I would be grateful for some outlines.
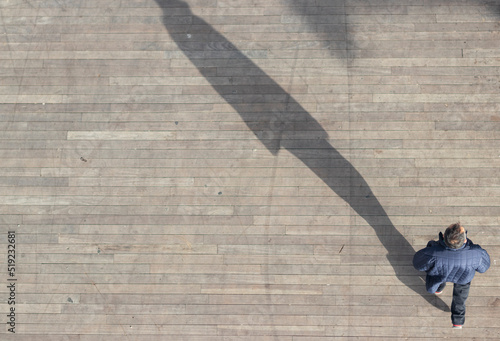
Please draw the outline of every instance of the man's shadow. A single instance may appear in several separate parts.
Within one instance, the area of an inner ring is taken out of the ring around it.
[[[328,141],[328,134],[316,120],[279,85],[221,34],[199,17],[195,16],[185,2],[177,0],[155,0],[164,12],[163,23],[171,37],[183,52],[212,86],[239,114],[245,123],[271,153],[276,156],[280,149],[285,149],[299,159],[333,191],[350,205],[354,211],[372,227],[381,243],[388,250],[387,258],[394,269],[399,280],[434,306],[444,311],[449,311],[449,307],[437,296],[428,294],[425,289],[424,281],[412,274],[402,274],[398,267],[411,265],[411,259],[415,251],[402,234],[395,228],[384,209],[372,192],[368,184],[354,166],[339,153]],[[224,66],[215,68],[206,66],[205,60],[208,55],[212,58],[224,60]],[[305,133],[310,139],[296,139],[295,135]],[[225,73],[224,68],[240,69],[240,72]],[[259,104],[252,108],[252,99],[259,99]],[[250,69],[253,77],[248,77],[244,72]],[[244,92],[244,96],[238,94],[239,89]],[[250,78],[259,82],[250,82]]]

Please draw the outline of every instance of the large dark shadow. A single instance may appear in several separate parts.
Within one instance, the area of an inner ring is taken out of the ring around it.
[[[388,251],[387,258],[394,269],[399,280],[433,305],[445,311],[449,311],[448,307],[440,298],[426,293],[423,281],[413,273],[402,273],[400,269],[411,265],[411,258],[416,252],[402,234],[395,228],[384,209],[372,192],[368,184],[354,166],[339,153],[328,141],[328,134],[315,119],[280,86],[222,35],[202,19],[192,14],[189,7],[185,2],[176,0],[155,0],[164,12],[163,22],[169,34],[178,46],[219,94],[236,110],[250,129],[273,155],[277,155],[280,149],[286,149],[300,160],[332,190],[349,204],[356,213],[364,219],[374,230],[381,243]],[[207,63],[207,59],[223,60],[224,64],[215,67]]]

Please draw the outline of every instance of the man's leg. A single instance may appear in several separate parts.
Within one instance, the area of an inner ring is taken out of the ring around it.
[[[470,286],[470,282],[464,285],[456,284],[455,282],[453,292],[453,298],[451,308],[451,317],[453,325],[463,325],[465,322],[465,312],[466,310],[465,303],[468,297]]]
[[[443,282],[438,288],[435,293],[436,294],[438,295],[442,293],[442,292],[446,286],[446,282]]]

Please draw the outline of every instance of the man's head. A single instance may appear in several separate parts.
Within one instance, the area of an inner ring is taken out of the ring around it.
[[[462,225],[458,222],[449,226],[445,231],[444,236],[444,240],[447,246],[454,249],[457,249],[463,246],[463,245],[466,241],[466,232]]]

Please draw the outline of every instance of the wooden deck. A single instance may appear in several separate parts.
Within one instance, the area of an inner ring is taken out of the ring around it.
[[[438,340],[500,340],[500,218],[500,6],[484,0],[187,0],[187,4],[174,0],[0,0],[0,268],[0,339],[22,341],[155,341],[172,340],[211,341]],[[440,298],[425,293],[422,277],[411,265],[413,253],[459,219],[473,241],[488,250],[492,263],[489,272],[475,276],[468,301],[465,329],[452,331],[450,317],[451,285]],[[15,271],[7,271],[8,247],[15,244]],[[7,323],[12,306],[15,310],[15,336]],[[16,232],[9,242],[8,231]]]

